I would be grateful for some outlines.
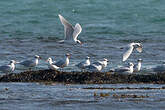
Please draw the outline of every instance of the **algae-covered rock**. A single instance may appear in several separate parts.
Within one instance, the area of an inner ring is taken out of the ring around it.
[[[50,82],[69,83],[88,84],[106,84],[125,83],[155,83],[159,84],[161,83],[165,83],[165,73],[149,74],[131,74],[125,75],[127,74],[113,74],[110,72],[71,72],[66,72],[50,70],[39,70],[35,71],[27,71],[15,74],[13,73],[0,77],[0,82]]]

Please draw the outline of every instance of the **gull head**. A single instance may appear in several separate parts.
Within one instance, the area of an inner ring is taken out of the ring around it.
[[[141,53],[142,51],[143,46],[142,45],[141,43],[137,43],[133,42],[129,44],[129,46],[133,46],[137,51]]]
[[[83,44],[80,40],[76,40],[76,44],[77,43],[81,45]]]
[[[88,55],[86,58],[87,60],[91,58],[89,57]]]
[[[10,64],[15,64],[18,63],[14,60],[10,60]]]
[[[65,56],[69,58],[70,58],[71,54],[67,53]]]
[[[137,43],[133,42],[128,45],[131,45],[137,47],[142,47],[142,44],[141,43]]]
[[[129,64],[130,67],[133,67],[134,65],[131,61]]]
[[[52,62],[52,58],[49,57],[46,61],[47,62]]]
[[[36,54],[34,58],[39,59],[40,58],[41,60],[41,57],[37,55]]]
[[[104,58],[104,61],[109,62],[108,59]]]
[[[136,60],[139,62],[140,62],[144,61],[141,59]]]

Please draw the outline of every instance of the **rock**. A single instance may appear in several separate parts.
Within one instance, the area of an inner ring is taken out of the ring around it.
[[[0,82],[56,82],[70,84],[70,83],[87,84],[106,84],[125,83],[152,83],[161,84],[165,84],[165,73],[149,74],[128,74],[130,75],[122,74],[111,74],[111,72],[72,72],[66,72],[50,70],[39,70],[37,71],[27,71],[15,74],[13,73],[0,77]],[[129,89],[128,87],[127,89]]]

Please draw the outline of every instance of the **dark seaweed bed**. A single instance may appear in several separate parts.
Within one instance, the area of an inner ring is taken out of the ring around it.
[[[0,82],[54,82],[63,83],[82,84],[107,84],[126,83],[147,83],[160,84],[164,84],[165,82],[165,73],[146,74],[127,74],[129,75],[123,74],[113,74],[110,72],[71,72],[67,72],[48,70],[38,70],[36,71],[27,71],[16,74],[12,73],[7,75],[4,75],[0,77]]]

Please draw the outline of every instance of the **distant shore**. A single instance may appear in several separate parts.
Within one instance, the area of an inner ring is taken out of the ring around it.
[[[1,76],[0,78],[0,82],[54,82],[70,84],[108,84],[127,83],[146,83],[161,84],[165,84],[165,71],[164,73],[146,74],[147,75],[139,74],[131,74],[127,75],[123,74],[113,74],[110,72],[92,72],[94,73],[88,72],[67,72],[48,70],[39,70],[35,71],[27,71],[15,74],[13,73],[6,75]]]

